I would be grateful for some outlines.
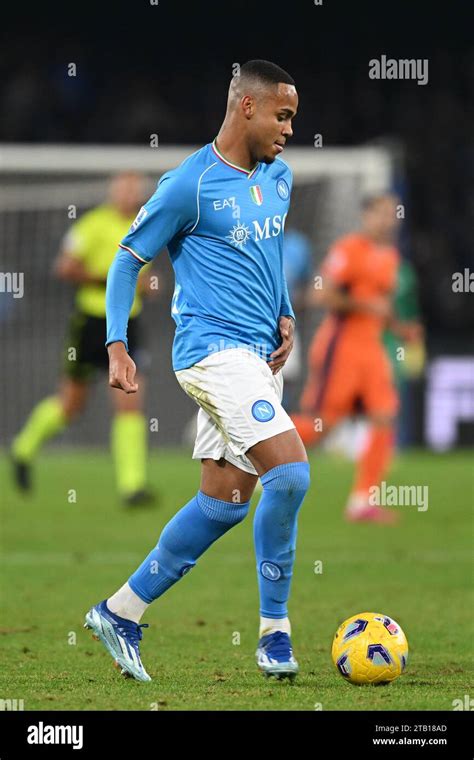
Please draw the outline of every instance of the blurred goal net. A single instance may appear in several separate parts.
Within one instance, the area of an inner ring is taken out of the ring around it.
[[[35,404],[43,397],[56,392],[61,368],[61,354],[66,327],[73,303],[73,288],[52,278],[52,266],[63,237],[74,220],[69,217],[73,206],[77,217],[104,200],[110,174],[126,169],[143,171],[150,179],[150,195],[162,173],[176,166],[196,148],[192,146],[145,148],[130,146],[30,146],[0,145],[0,338],[2,350],[2,374],[0,404],[0,445],[7,446]],[[293,168],[294,184],[291,208],[287,223],[304,233],[311,242],[314,274],[331,241],[357,226],[362,198],[365,194],[391,188],[394,158],[389,149],[381,147],[329,148],[294,148],[285,150],[284,159]],[[159,418],[159,434],[151,441],[159,445],[180,445],[183,428],[195,409],[179,387],[172,372],[170,355],[174,326],[170,313],[170,303],[174,285],[172,271],[166,257],[158,257],[157,266],[160,276],[160,298],[145,308],[146,334],[153,358],[148,385],[147,410],[150,416]],[[107,442],[110,419],[105,376],[100,376],[85,415],[59,438],[60,445],[102,445]],[[318,319],[312,316],[304,322],[300,337],[304,351]]]

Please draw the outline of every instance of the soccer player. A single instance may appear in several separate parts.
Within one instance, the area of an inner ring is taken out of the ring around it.
[[[308,353],[309,373],[300,401],[301,413],[291,416],[306,446],[316,445],[334,426],[359,408],[367,415],[370,424],[366,445],[357,463],[356,477],[346,508],[346,517],[351,521],[395,522],[398,514],[370,501],[370,487],[379,484],[391,460],[394,441],[394,425],[398,408],[398,397],[393,380],[391,366],[382,342],[382,334],[386,325],[397,331],[397,324],[392,318],[392,299],[396,287],[399,256],[394,240],[398,225],[397,210],[398,199],[389,193],[367,198],[363,209],[361,230],[344,236],[333,244],[322,266],[322,288],[313,291],[313,303],[330,311],[316,332]]]
[[[202,461],[200,489],[164,527],[155,547],[118,591],[88,610],[85,624],[102,641],[124,674],[150,681],[140,658],[141,618],[147,607],[190,571],[209,546],[246,517],[258,476],[264,488],[254,517],[254,537],[260,604],[260,620],[257,664],[266,675],[294,678],[298,668],[292,649],[287,605],[295,553],[298,513],[309,486],[309,468],[305,448],[281,402],[283,381],[281,372],[293,345],[294,317],[283,272],[282,241],[292,186],[291,170],[279,157],[291,133],[298,100],[293,78],[272,62],[248,61],[231,80],[225,118],[216,139],[187,158],[179,167],[162,176],[156,191],[138,215],[109,272],[107,288],[107,342],[110,359],[110,384],[130,394],[138,391],[134,362],[127,352],[126,324],[138,273],[167,244],[176,282],[171,311],[176,323],[172,362],[180,386],[200,406],[194,457]]]
[[[103,339],[106,331],[105,308],[105,294],[107,273],[116,251],[116,243],[127,231],[145,197],[146,188],[144,176],[133,172],[125,172],[114,177],[110,182],[107,202],[87,212],[73,224],[66,236],[59,256],[55,264],[55,276],[76,286],[75,309],[70,320],[64,348],[63,374],[57,394],[44,399],[35,407],[26,423],[13,442],[11,451],[17,487],[25,491],[31,489],[31,466],[42,445],[49,439],[63,431],[82,411],[90,395],[92,379],[98,369],[108,369],[108,358]],[[143,397],[143,380],[140,392],[131,397],[112,389],[111,394],[115,410],[111,434],[112,451],[114,457],[118,491],[126,505],[136,505],[149,502],[152,496],[146,487],[147,425],[142,411]],[[146,363],[146,355],[140,347],[138,314],[141,310],[142,294],[153,295],[149,272],[145,272],[140,281],[139,291],[132,305],[129,332],[130,352],[137,364]]]

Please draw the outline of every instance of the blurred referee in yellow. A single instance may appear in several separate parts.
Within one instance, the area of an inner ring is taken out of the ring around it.
[[[105,293],[108,270],[116,254],[118,243],[128,231],[146,197],[146,179],[136,172],[123,172],[112,178],[109,185],[107,202],[87,212],[73,224],[65,237],[60,254],[55,263],[54,272],[58,278],[73,283],[77,288],[74,311],[71,317],[64,347],[63,375],[56,395],[44,399],[34,408],[24,426],[14,440],[11,449],[14,475],[17,486],[24,491],[31,490],[31,464],[44,443],[59,433],[83,411],[91,390],[91,382],[98,369],[108,370],[108,355],[105,347],[106,331]],[[138,377],[148,359],[140,344],[138,316],[142,307],[142,297],[156,293],[149,267],[143,267],[132,309],[128,335],[131,355],[137,366],[137,380],[140,390],[135,394],[125,394],[116,389],[110,389],[115,413],[112,425],[111,440],[118,491],[126,505],[139,505],[152,502],[152,495],[146,486],[147,441],[148,430],[143,411],[143,376]]]

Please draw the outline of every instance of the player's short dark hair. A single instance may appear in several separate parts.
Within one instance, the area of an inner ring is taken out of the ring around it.
[[[277,65],[269,61],[256,59],[248,61],[240,67],[240,76],[245,78],[257,80],[262,84],[269,85],[283,83],[295,86],[295,81],[286,71]]]

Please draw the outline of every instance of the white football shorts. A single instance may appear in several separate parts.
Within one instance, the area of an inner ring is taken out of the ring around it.
[[[191,367],[174,372],[182,388],[199,406],[196,439],[192,459],[210,458],[217,460],[223,458],[244,471],[257,475],[256,469],[244,453],[256,443],[294,428],[294,424],[282,406],[283,380],[282,370],[274,375],[264,359],[250,349],[237,347],[212,353]]]

